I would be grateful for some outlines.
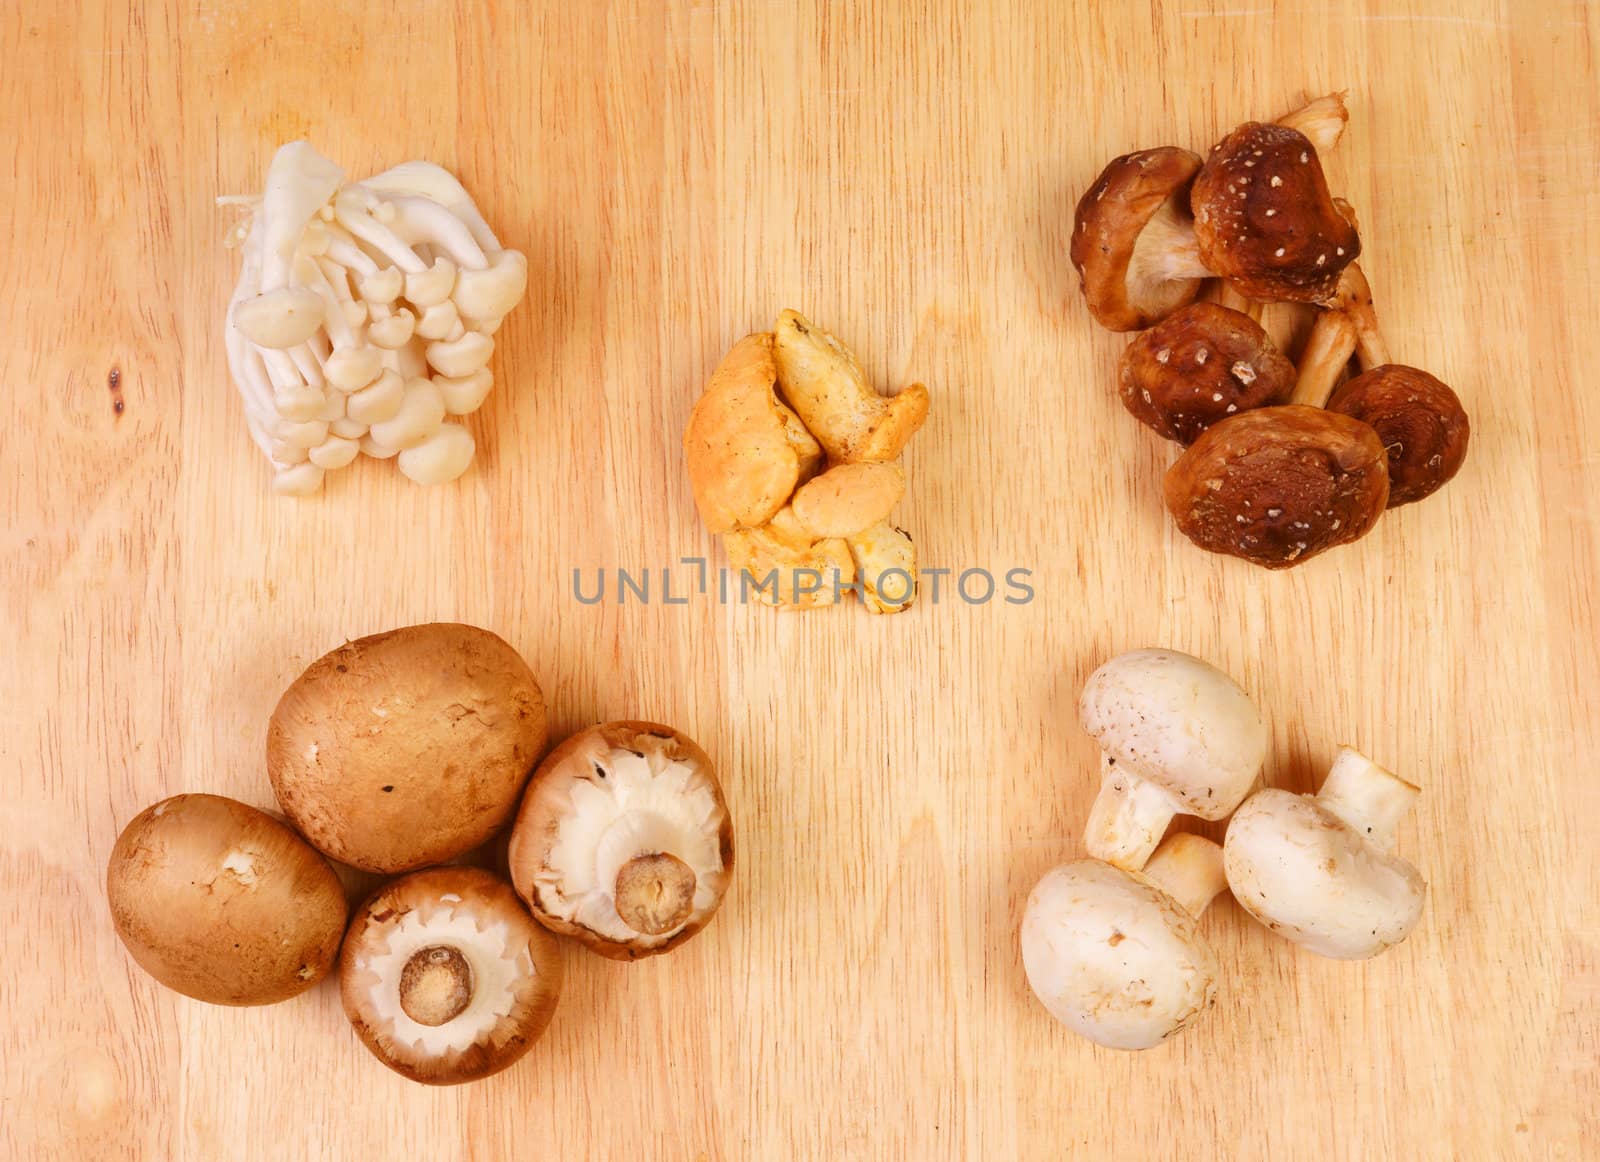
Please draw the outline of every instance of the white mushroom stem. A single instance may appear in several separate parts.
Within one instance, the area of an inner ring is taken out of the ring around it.
[[[1340,91],[1323,96],[1280,118],[1278,124],[1295,130],[1306,136],[1321,156],[1331,152],[1339,143],[1349,118],[1344,92]]]
[[[1214,278],[1215,274],[1202,263],[1192,221],[1169,200],[1151,218],[1137,239],[1129,264],[1129,282],[1146,281],[1152,282]]]
[[[1175,797],[1159,786],[1135,775],[1108,755],[1102,755],[1102,784],[1091,809],[1085,832],[1085,841],[1091,855],[1124,870],[1140,870],[1146,866],[1172,819],[1182,809]]]
[[[414,196],[395,196],[388,203],[395,209],[391,228],[398,237],[414,246],[419,243],[426,243],[449,257],[456,267],[469,270],[486,270],[489,265],[488,259],[464,223],[443,206],[426,198]]]
[[[356,185],[340,190],[334,200],[335,218],[339,225],[366,246],[382,254],[405,274],[420,273],[429,267],[405,241],[378,218],[382,204],[374,194]]]
[[[1189,833],[1180,832],[1170,837],[1159,847],[1143,869],[1143,875],[1172,898],[1197,919],[1226,886],[1222,847],[1209,839]]]
[[[1339,752],[1316,798],[1318,803],[1382,851],[1392,849],[1396,827],[1413,808],[1420,793],[1420,788],[1383,768],[1353,749],[1344,746]]]

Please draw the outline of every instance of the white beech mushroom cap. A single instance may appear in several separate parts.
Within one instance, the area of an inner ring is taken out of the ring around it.
[[[664,952],[692,936],[709,921],[724,897],[733,865],[733,829],[713,764],[694,742],[672,728],[648,722],[625,721],[598,725],[574,735],[547,756],[530,780],[511,838],[508,855],[513,882],[538,919],[553,931],[576,938],[600,954],[616,959],[635,959]]]
[[[340,966],[341,997],[348,1017],[368,1049],[389,1067],[415,1081],[439,1085],[478,1079],[504,1069],[523,1055],[547,1028],[559,998],[564,971],[558,941],[533,921],[508,884],[485,870],[468,867],[442,867],[409,874],[382,887],[357,910],[346,938]]]
[[[1228,816],[1250,791],[1264,762],[1269,740],[1268,728],[1249,696],[1228,676],[1200,659],[1169,649],[1138,649],[1111,659],[1089,676],[1080,699],[1080,721],[1104,751],[1102,786],[1086,828],[1085,841],[1091,855],[1132,871],[1142,867],[1176,813],[1188,813],[1213,821]]]
[[[523,254],[503,248],[458,180],[431,162],[408,162],[357,184],[304,141],[279,148],[270,165],[263,195],[218,200],[247,207],[250,216],[229,235],[243,250],[240,278],[228,305],[224,338],[230,372],[242,396],[251,437],[274,464],[276,491],[299,496],[318,491],[325,471],[341,469],[360,453],[384,459],[426,443],[432,451],[400,460],[402,473],[427,482],[459,474],[471,458],[470,436],[439,432],[438,421],[419,422],[435,408],[420,396],[407,403],[400,384],[434,374],[453,380],[446,394],[450,414],[465,415],[481,406],[493,381],[487,370],[498,326],[527,290],[527,263]],[[281,421],[300,426],[318,421],[332,425],[317,441],[304,426],[285,434]]]
[[[1186,904],[1202,910],[1221,885],[1220,854],[1214,842],[1180,833],[1172,855],[1192,882],[1183,904],[1149,876],[1123,871],[1098,860],[1081,860],[1056,867],[1043,876],[1028,898],[1021,931],[1021,951],[1032,992],[1055,1018],[1089,1040],[1111,1049],[1138,1050],[1155,1046],[1192,1024],[1212,1003],[1216,994],[1217,963]]]
[[[1417,789],[1348,748],[1342,750],[1318,796],[1303,796],[1279,789],[1264,789],[1247,799],[1230,820],[1224,846],[1224,864],[1230,888],[1242,907],[1272,931],[1323,956],[1339,959],[1368,959],[1405,940],[1420,918],[1427,887],[1414,866],[1389,852],[1394,826],[1416,798]]]

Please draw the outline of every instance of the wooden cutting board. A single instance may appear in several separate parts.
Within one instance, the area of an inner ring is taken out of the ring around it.
[[[0,985],[0,1155],[7,1159],[433,1159],[1577,1158],[1600,1152],[1600,880],[1596,866],[1600,532],[1600,15],[1589,3],[1444,0],[809,4],[121,3],[12,1],[0,15],[0,112],[10,147],[0,182],[0,432],[5,664],[0,670],[0,912],[7,922]],[[735,888],[712,927],[673,956],[627,967],[568,949],[569,985],[547,1037],[509,1073],[464,1089],[427,1090],[383,1070],[350,1033],[331,985],[279,1007],[233,1012],[157,988],[119,948],[103,901],[102,870],[118,828],[156,797],[206,789],[270,807],[262,743],[276,695],[310,660],[346,638],[434,618],[474,621],[508,637],[542,676],[559,734],[608,717],[651,716],[687,729],[720,760],[742,850]],[[1206,146],[1230,126],[1348,87],[1354,120],[1328,171],[1361,212],[1366,261],[1398,355],[1453,382],[1471,410],[1475,436],[1465,472],[1436,499],[1391,514],[1367,540],[1278,576],[1198,553],[1164,519],[1158,485],[1173,452],[1124,414],[1111,388],[1120,339],[1090,325],[1065,256],[1073,201],[1107,158],[1143,145]],[[1112,652],[1154,643],[1199,653],[1242,679],[1274,724],[1270,783],[1308,790],[1345,741],[1426,787],[1399,840],[1432,884],[1427,915],[1409,943],[1368,964],[1324,962],[1274,939],[1225,900],[1204,921],[1226,976],[1216,1010],[1171,1045],[1138,1056],[1099,1050],[1052,1023],[1027,991],[1016,942],[1026,890],[1053,863],[1077,856],[1097,765],[1074,712],[1081,680]],[[358,176],[415,156],[450,166],[534,270],[528,301],[505,323],[472,474],[430,492],[365,462],[307,503],[273,498],[225,369],[219,318],[237,270],[215,195],[257,190],[274,147],[303,135]],[[795,617],[711,601],[579,604],[572,575],[673,569],[677,594],[715,547],[693,511],[678,441],[698,388],[729,344],[796,306],[854,346],[881,387],[930,384],[934,415],[905,458],[912,486],[900,513],[931,568],[1032,571],[1030,604],[931,602],[884,620],[851,608]]]

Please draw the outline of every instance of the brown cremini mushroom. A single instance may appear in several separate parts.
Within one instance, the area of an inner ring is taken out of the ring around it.
[[[1383,511],[1388,497],[1387,456],[1375,430],[1351,417],[1312,407],[1285,405],[1241,413],[1209,428],[1169,470],[1164,481],[1165,502],[1182,533],[1203,549],[1242,558],[1271,569],[1289,567],[1366,534]]]
[[[1268,301],[1322,302],[1333,296],[1342,270],[1360,254],[1358,231],[1332,199],[1315,147],[1305,134],[1284,125],[1249,122],[1238,127],[1214,147],[1191,187],[1191,202],[1199,257],[1204,266],[1235,283],[1247,297]]]
[[[331,866],[287,826],[254,807],[213,794],[182,794],[152,805],[129,822],[116,841],[107,869],[107,895],[116,932],[136,962],[163,985],[204,1002],[237,1006],[273,1003],[301,994],[329,974],[337,954],[348,909],[343,889]]]
[[[1103,326],[1114,331],[1142,330],[1194,300],[1204,279],[1212,275],[1201,261],[1188,208],[1190,184],[1202,165],[1196,154],[1172,146],[1125,154],[1108,164],[1077,204],[1070,253],[1091,315]]]
[[[507,1067],[527,1052],[549,1024],[560,995],[564,969],[558,941],[532,919],[510,886],[488,871],[470,867],[442,867],[409,874],[382,887],[359,908],[348,932],[340,967],[341,997],[347,1015],[364,1044],[384,1064],[412,1080],[435,1086],[484,1078]]]
[[[733,869],[733,827],[712,762],[698,744],[669,726],[624,720],[591,727],[567,739],[543,761],[530,782],[510,840],[508,858],[514,885],[541,924],[613,959],[631,960],[666,952],[694,935],[709,922],[724,897]]]
[[[686,462],[697,507],[709,530],[716,533],[765,524],[789,499],[797,484],[817,469],[822,450],[798,418],[776,395],[777,366],[773,354],[773,333],[747,335],[723,358],[694,408],[684,434]]]
[[[1118,385],[1123,403],[1134,416],[1163,437],[1188,445],[1210,426],[1229,416],[1277,402],[1290,388],[1295,378],[1295,366],[1275,348],[1264,330],[1246,314],[1203,301],[1184,307],[1134,339],[1122,355]]]
[[[346,643],[314,662],[283,694],[268,725],[267,770],[282,809],[315,847],[336,859],[367,871],[395,873],[449,860],[487,841],[511,815],[523,786],[546,741],[545,703],[540,686],[526,663],[507,642],[485,629],[459,624],[437,623],[408,627]]]
[[[1455,476],[1464,461],[1470,437],[1470,422],[1455,391],[1429,373],[1412,367],[1390,363],[1368,370],[1337,389],[1326,405],[1330,411],[1348,415],[1375,428],[1387,452],[1390,487],[1388,504],[1390,508],[1426,498]]]

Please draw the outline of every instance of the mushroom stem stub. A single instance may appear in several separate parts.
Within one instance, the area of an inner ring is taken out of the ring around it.
[[[686,921],[692,912],[697,879],[693,870],[677,857],[665,852],[636,856],[623,865],[617,875],[614,888],[616,910],[623,921],[636,932],[649,936],[657,936],[673,930]]]
[[[1113,757],[1107,755],[1102,757],[1102,781],[1085,829],[1085,841],[1091,856],[1126,870],[1139,870],[1146,865],[1179,808],[1172,795],[1159,786],[1135,775],[1125,767],[1119,767]]]
[[[1316,797],[1318,804],[1337,817],[1380,849],[1386,851],[1393,846],[1394,833],[1399,823],[1411,810],[1420,794],[1420,788],[1385,769],[1351,748],[1345,746],[1340,751]]]
[[[434,945],[419,950],[410,957],[402,970],[398,991],[401,1007],[408,1016],[422,1025],[437,1027],[453,1019],[466,1009],[473,996],[473,978],[470,964],[456,948]]]
[[[1208,839],[1189,833],[1180,832],[1167,839],[1158,849],[1143,869],[1143,875],[1177,902],[1192,916],[1199,918],[1226,886],[1222,846]]]

